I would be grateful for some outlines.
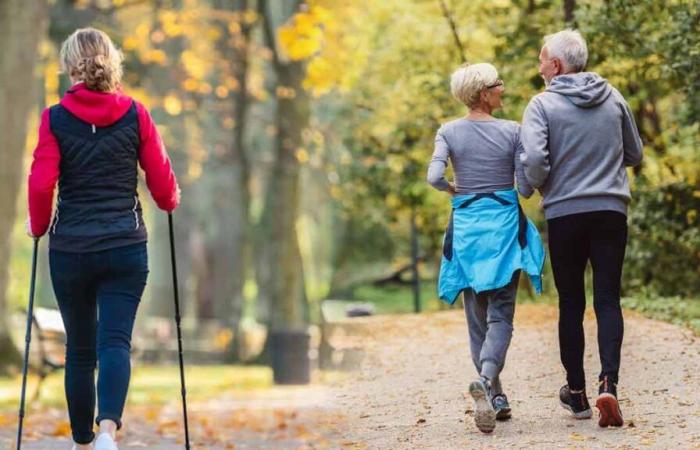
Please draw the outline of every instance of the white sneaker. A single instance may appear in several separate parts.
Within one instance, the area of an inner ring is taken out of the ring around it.
[[[94,443],[93,450],[119,450],[114,440],[109,433],[100,433]]]

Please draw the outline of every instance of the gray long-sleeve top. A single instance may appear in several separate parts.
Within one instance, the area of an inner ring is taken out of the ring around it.
[[[597,74],[585,72],[555,77],[545,91],[531,100],[524,113],[521,136],[524,149],[522,160],[526,175],[530,183],[542,192],[546,219],[551,219],[562,216],[594,211],[609,210],[626,214],[630,196],[630,188],[625,167],[640,165],[643,155],[643,148],[632,112],[621,94]]]
[[[438,190],[446,190],[449,186],[444,174],[449,160],[453,168],[457,194],[482,193],[514,188],[514,175],[516,176],[518,192],[525,197],[530,197],[533,191],[524,174],[520,156],[523,150],[520,141],[520,127],[516,122],[498,119],[480,121],[461,118],[447,123],[440,127],[436,135],[434,152],[428,170],[427,181]]]

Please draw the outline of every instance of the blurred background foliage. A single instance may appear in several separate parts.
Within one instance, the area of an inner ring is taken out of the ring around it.
[[[14,137],[3,151],[0,238],[0,313],[18,311],[26,301],[31,240],[22,233],[26,213],[25,180],[41,109],[58,101],[69,81],[58,73],[58,50],[62,41],[77,27],[96,26],[108,32],[125,54],[124,90],[150,108],[172,158],[183,192],[182,206],[175,214],[187,331],[232,362],[259,357],[250,347],[257,330],[301,330],[321,320],[319,304],[326,298],[375,302],[379,313],[441,308],[434,291],[442,237],[450,206],[447,196],[430,188],[424,178],[439,125],[466,112],[449,94],[449,74],[464,62],[490,62],[497,66],[506,85],[505,107],[497,116],[519,121],[529,99],[543,89],[537,60],[543,36],[567,27],[579,28],[589,42],[589,70],[598,72],[622,92],[634,112],[645,147],[644,163],[630,174],[633,191],[623,293],[639,308],[662,297],[693,306],[678,311],[696,311],[700,295],[700,124],[700,3],[690,0],[386,0],[378,2],[327,0],[34,0],[30,2],[4,1],[0,34],[8,50],[0,59],[0,135]],[[152,270],[138,330],[157,333],[153,319],[172,315],[165,216],[150,203],[147,211]],[[54,306],[43,243],[38,300],[44,306]],[[0,321],[4,364],[17,364],[7,321]],[[537,195],[522,204],[547,238]],[[551,279],[547,275],[545,300],[557,297]],[[12,7],[26,10],[8,23]],[[521,289],[522,298],[531,297],[530,289]]]

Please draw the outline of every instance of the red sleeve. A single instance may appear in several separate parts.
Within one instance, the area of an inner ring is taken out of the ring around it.
[[[59,174],[60,152],[57,140],[51,131],[49,108],[42,112],[37,145],[33,153],[33,159],[28,179],[28,195],[29,215],[32,234],[37,237],[45,234],[49,226],[51,218],[54,191]]]
[[[179,190],[176,178],[172,168],[171,163],[163,144],[161,138],[149,113],[143,105],[136,102],[139,122],[140,138],[139,160],[141,166],[145,173],[147,186],[154,200],[159,208],[169,212],[174,210],[179,204]]]

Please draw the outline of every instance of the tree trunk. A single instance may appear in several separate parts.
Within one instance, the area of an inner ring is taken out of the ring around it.
[[[299,208],[299,175],[300,169],[295,150],[301,146],[302,132],[309,120],[309,101],[307,93],[302,88],[304,69],[301,63],[279,64],[277,70],[278,86],[293,89],[295,93],[294,98],[279,98],[276,119],[278,133],[275,145],[275,160],[267,189],[262,228],[266,242],[263,263],[268,269],[264,285],[271,301],[271,306],[269,314],[271,330],[301,329],[309,325],[306,311],[303,274],[301,268],[301,257],[297,239],[296,224]]]
[[[215,264],[211,259],[211,254],[206,246],[204,233],[200,228],[196,228],[192,234],[192,275],[194,279],[194,288],[193,292],[195,305],[195,316],[199,319],[213,320],[217,317],[214,308],[215,304],[213,290],[213,282],[211,270]]]
[[[458,28],[451,12],[447,6],[444,0],[440,0],[440,4],[442,13],[448,24],[451,30],[455,45],[458,51],[461,63],[466,63],[467,61],[465,50],[458,32]]]
[[[296,153],[302,144],[302,132],[308,125],[310,114],[309,97],[302,84],[305,77],[305,63],[301,61],[288,61],[282,57],[275,44],[276,21],[273,17],[279,17],[282,23],[290,19],[300,5],[300,1],[287,1],[274,4],[281,10],[281,14],[274,14],[268,9],[266,1],[261,0],[260,7],[267,42],[273,52],[273,64],[276,76],[277,107],[275,117],[276,132],[271,172],[266,191],[266,199],[260,224],[261,243],[257,248],[258,254],[257,279],[261,303],[268,306],[264,312],[269,331],[268,338],[285,334],[306,333],[309,322],[309,311],[296,226],[299,209],[300,168]],[[275,345],[266,345],[272,352],[273,367],[276,381],[281,374],[273,362],[284,359],[284,354],[275,354]]]
[[[566,24],[572,26],[576,27],[575,20],[575,16],[576,0],[564,0],[564,20]]]
[[[27,118],[36,100],[35,67],[37,63],[37,47],[45,33],[47,6],[44,0],[3,0],[0,4],[0,41],[4,44],[0,56],[0,133],[4,145],[0,154],[0,177],[3,181],[3,189],[0,189],[0,372],[5,372],[13,366],[21,363],[19,353],[10,338],[7,319],[8,314],[7,305],[8,269],[10,258],[12,230],[16,219],[17,198],[24,174],[23,159],[25,152],[27,126]]]
[[[214,157],[212,163],[215,188],[216,192],[227,192],[225,196],[215,195],[214,215],[215,231],[211,236],[212,243],[208,246],[211,261],[215,265],[210,269],[213,285],[211,293],[215,298],[215,310],[223,325],[232,329],[234,338],[230,349],[233,361],[238,359],[244,298],[243,290],[247,274],[250,245],[251,228],[249,215],[251,194],[249,186],[250,170],[245,141],[249,97],[247,83],[251,35],[254,24],[245,20],[245,14],[249,7],[249,0],[238,0],[234,2],[216,2],[217,7],[225,9],[236,14],[235,20],[240,24],[240,31],[232,32],[229,21],[221,25],[222,36],[219,46],[221,53],[230,61],[238,89],[228,100],[226,111],[232,110],[234,121],[233,129],[223,153]]]
[[[411,257],[412,277],[412,281],[414,309],[414,313],[420,313],[421,311],[420,286],[419,267],[419,254],[418,233],[416,221],[416,207],[413,205],[411,212]]]

